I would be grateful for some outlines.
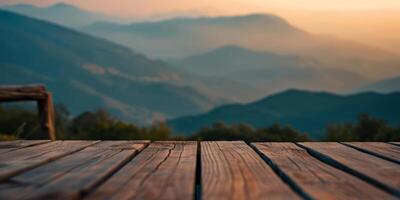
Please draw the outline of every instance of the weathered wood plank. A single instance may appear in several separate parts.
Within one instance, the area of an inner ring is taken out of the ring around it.
[[[400,142],[391,142],[389,143],[395,145],[400,146]]]
[[[24,148],[42,144],[50,142],[50,140],[16,140],[12,141],[1,141],[0,144],[0,154],[3,154],[12,151]]]
[[[196,158],[197,142],[156,142],[151,144],[137,156],[109,179],[86,198],[91,199],[159,199],[178,199],[186,200],[194,198]]]
[[[45,92],[46,90],[45,86],[43,85],[37,84],[34,84],[30,85],[22,85],[24,86],[18,85],[1,85],[0,87],[0,91],[9,92],[30,93],[28,92],[36,93]]]
[[[278,168],[303,192],[315,199],[388,199],[396,199],[395,197],[359,179],[333,167],[321,162],[317,159],[308,154],[306,150],[292,143],[254,143],[253,145],[267,160]]]
[[[396,163],[400,164],[400,146],[397,146],[386,143],[378,142],[345,142],[344,144],[348,145],[361,151],[380,157]]]
[[[52,94],[46,90],[45,86],[41,85],[27,85],[23,86],[0,86],[0,102],[26,101],[37,101],[38,108],[39,112],[42,131],[42,134],[47,134],[51,140],[55,141],[56,137],[55,129],[54,108],[52,100]]]
[[[0,199],[71,199],[80,198],[82,194],[89,191],[99,184],[116,171],[132,158],[136,153],[144,148],[146,144],[133,141],[104,141],[88,147],[80,151],[47,164],[21,174],[12,178],[7,182],[0,183]]]
[[[56,141],[52,142],[13,151],[0,155],[0,182],[5,180],[22,172],[36,167],[64,156],[83,149],[99,141]]]
[[[47,134],[52,141],[56,141],[55,124],[55,112],[53,104],[52,95],[52,93],[46,91],[45,95],[45,99],[37,101],[38,108],[40,119],[40,121],[42,128],[43,133]]]
[[[46,97],[46,88],[42,85],[29,85],[21,86],[11,85],[9,86],[0,86],[0,102],[21,101],[36,100],[45,99]]]
[[[250,199],[254,200],[261,199],[297,199],[299,198],[274,172],[261,158],[258,154],[254,151],[244,142],[237,141],[235,142],[201,142],[201,151],[202,195],[203,199],[230,199]]]
[[[306,148],[314,155],[332,164],[377,186],[391,193],[400,197],[400,165],[394,163],[359,151],[338,143],[328,142],[330,143],[298,143],[302,146]]]

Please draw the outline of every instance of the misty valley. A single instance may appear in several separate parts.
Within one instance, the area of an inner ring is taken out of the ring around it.
[[[127,21],[103,14],[89,11],[64,3],[44,7],[21,4],[0,7],[0,86],[43,84],[52,93],[56,107],[56,128],[60,138],[69,139],[104,139],[201,140],[290,141],[310,141],[314,140],[339,141],[400,141],[400,58],[398,54],[365,44],[335,37],[311,33],[293,25],[282,17],[271,14],[252,14],[229,16],[176,17],[167,19],[145,21]],[[15,138],[34,139],[37,131],[36,111],[31,104],[0,104],[0,139]]]

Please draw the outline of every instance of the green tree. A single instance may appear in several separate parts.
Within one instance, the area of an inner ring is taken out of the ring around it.
[[[229,141],[236,140],[243,140],[247,142],[287,142],[310,141],[306,134],[303,134],[287,126],[282,126],[275,124],[271,126],[266,128],[256,129],[248,125],[244,124],[236,124],[228,126],[221,122],[215,122],[211,127],[207,127],[203,128],[199,131],[193,136],[188,139],[206,140],[208,141],[221,140],[225,140]]]
[[[38,139],[42,139],[47,136],[40,135],[41,128],[37,111],[30,109],[22,109],[18,107],[13,106],[3,107],[0,106],[0,132],[2,135],[7,135],[10,138],[15,138]],[[2,138],[7,138],[6,136]]]
[[[349,123],[341,124],[333,124],[328,126],[325,140],[328,141],[346,142],[357,141],[365,142],[370,141],[380,141],[384,142],[391,141],[400,141],[400,127],[392,127],[385,122],[384,120],[372,117],[365,114],[363,114],[358,117],[357,121],[354,125]]]
[[[111,117],[108,113],[103,110],[99,110],[95,112],[87,112],[83,113],[72,120],[70,127],[70,138],[75,139],[107,140],[167,140],[171,138],[171,131],[168,126],[164,123],[156,123],[149,127],[142,128],[135,125],[123,122]]]

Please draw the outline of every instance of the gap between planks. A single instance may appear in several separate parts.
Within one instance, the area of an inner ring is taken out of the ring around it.
[[[95,200],[102,199],[181,199],[183,200],[195,198],[195,179],[197,146],[197,142],[154,142],[142,151],[111,177],[87,196],[86,199],[91,199]]]
[[[241,141],[228,142],[222,141],[217,142],[201,142],[202,186],[202,198],[205,199],[217,200],[222,199],[268,199],[301,199],[296,193],[292,191],[288,185],[284,183],[256,152],[248,145]]]
[[[55,199],[74,199],[79,198],[87,192],[98,186],[111,176],[128,162],[141,150],[145,147],[146,143],[139,143],[132,141],[102,141],[89,146],[82,150],[70,155],[63,157],[52,162],[13,177],[8,181],[0,184],[0,199]]]
[[[190,180],[186,182],[185,186],[190,186],[189,192],[183,192],[186,194],[179,196],[179,195],[184,189],[178,185],[172,186],[172,188],[165,188],[163,190],[167,197],[178,199],[199,199],[203,198],[208,199],[219,199],[215,192],[218,188],[210,190],[209,184],[222,178],[224,178],[219,176],[226,173],[211,173],[210,169],[219,171],[221,166],[205,161],[210,160],[216,161],[215,159],[226,167],[230,167],[227,165],[239,165],[229,169],[232,171],[236,171],[238,172],[236,176],[228,178],[228,180],[239,180],[241,179],[245,181],[253,182],[259,177],[253,177],[254,175],[248,167],[248,163],[243,163],[240,159],[246,158],[252,160],[251,166],[260,164],[259,159],[267,168],[274,167],[273,165],[278,166],[278,170],[274,169],[271,176],[276,176],[277,180],[281,182],[283,188],[287,188],[291,187],[293,189],[283,189],[289,191],[283,193],[287,199],[287,195],[294,195],[291,197],[296,197],[292,190],[296,191],[301,196],[306,199],[312,199],[315,195],[300,186],[298,186],[299,180],[296,181],[291,174],[287,172],[288,169],[281,167],[274,162],[272,164],[267,161],[269,160],[264,158],[262,152],[257,150],[255,146],[251,145],[253,149],[248,145],[243,142],[202,142],[202,147],[195,142],[195,149],[189,141],[189,148],[189,152],[184,152],[186,147],[185,142],[154,142],[137,155],[136,154],[122,161],[110,171],[104,174],[99,178],[84,187],[82,185],[80,189],[74,188],[72,190],[60,192],[61,191],[49,193],[49,194],[70,197],[75,195],[82,196],[87,194],[86,198],[93,199],[98,199],[94,197],[101,197],[102,192],[109,192],[113,190],[108,190],[106,186],[112,186],[115,184],[121,184],[118,179],[126,179],[126,173],[122,173],[123,171],[128,172],[131,170],[139,170],[138,174],[145,173],[142,169],[136,169],[132,166],[138,165],[142,162],[153,162],[153,168],[151,172],[144,176],[144,179],[140,180],[139,185],[144,190],[133,192],[128,190],[128,194],[118,195],[116,199],[132,198],[151,197],[154,190],[142,186],[147,185],[147,187],[154,185],[160,185],[167,180],[168,184],[172,181],[165,177],[167,175],[162,173],[168,173],[173,165],[171,163],[181,162],[180,167],[183,165],[190,168],[183,173],[191,177]],[[85,146],[84,148],[62,156],[43,162],[31,168],[24,168],[24,172],[19,172],[13,176],[21,173],[21,175],[25,174],[25,169],[30,171],[26,171],[28,173],[32,171],[37,170],[48,165],[53,165],[61,160],[66,163],[64,160],[87,149]],[[252,197],[252,199],[265,199],[259,197],[274,197],[272,196],[262,196],[263,193],[256,190],[255,194],[246,194],[246,190],[239,191],[239,197]],[[315,156],[315,152],[311,152],[314,159],[318,159],[320,165],[326,165],[327,164],[332,165],[332,163],[328,162],[323,158],[319,156]],[[186,163],[179,159],[182,154],[191,155],[186,158],[186,162],[195,163],[189,167]],[[354,174],[350,172],[345,181],[351,180],[350,183],[357,183],[352,178],[348,178],[348,176],[353,177]],[[28,148],[23,147],[20,149],[5,153],[10,155]],[[302,147],[309,153],[311,148],[303,146],[306,143],[302,143],[298,145]],[[218,155],[211,154],[207,148],[211,147],[216,151]],[[135,181],[126,180],[128,185],[136,185]],[[183,145],[182,150],[176,149],[176,144]],[[8,182],[11,183],[24,183],[19,179],[14,179],[15,182]],[[154,144],[160,145],[156,149],[146,150],[150,147],[154,148]],[[228,186],[231,184],[220,184],[219,188]],[[30,146],[29,148],[35,148],[46,144],[46,143],[35,146]],[[348,173],[349,173],[348,169],[339,167],[339,169],[343,170]],[[229,190],[222,189],[229,197]],[[159,174],[165,178],[155,176],[154,173]],[[160,154],[164,156],[160,156],[156,159],[154,158],[158,156],[153,154]],[[373,188],[368,191],[372,194],[375,188]],[[88,146],[92,147],[97,145],[98,141],[96,143]],[[146,159],[145,152],[147,152],[146,155],[153,155]],[[257,189],[260,185],[256,182],[255,188]],[[43,191],[52,191],[47,189],[48,190],[42,190],[41,195],[44,195]],[[282,183],[281,179],[286,180],[286,183]],[[371,183],[368,179],[360,178]],[[330,193],[322,190],[322,194],[325,192],[329,194]],[[173,147],[171,147],[170,143],[174,143]],[[268,177],[270,178],[268,179],[275,180],[275,178]],[[171,182],[177,182],[177,179],[176,179]],[[241,185],[245,188],[249,186]],[[339,170],[338,175],[342,172]],[[355,176],[360,177],[357,173]],[[2,162],[1,158],[0,154],[0,162]],[[260,176],[264,176],[262,172]],[[177,191],[174,193],[169,191]],[[343,147],[350,148],[343,145]],[[283,175],[279,173],[284,173],[284,177]],[[81,178],[76,176],[75,176],[75,178]],[[138,158],[140,155],[142,158]],[[279,179],[276,175],[279,175]],[[209,177],[206,180],[205,177]],[[175,156],[175,158],[170,158]],[[372,184],[377,185],[372,182]],[[156,196],[160,193],[157,193]]]
[[[17,140],[13,141],[4,141],[0,142],[0,154],[2,154],[13,151],[18,150],[24,148],[30,147],[42,144],[52,142],[49,140]]]
[[[370,154],[375,156],[395,163],[400,164],[400,146],[393,145],[389,143],[375,142],[344,142],[340,144],[342,144],[358,150],[365,153]]]
[[[349,174],[322,162],[318,159],[312,156],[304,149],[293,143],[252,143],[253,148],[260,153],[264,159],[278,171],[294,188],[304,194],[305,194],[306,199],[396,199],[395,197]]]
[[[380,158],[373,155],[362,152],[350,147],[334,142],[317,143],[309,142],[304,143],[298,143],[299,146],[306,149],[311,155],[326,163],[361,179],[395,196],[400,197],[400,165]]]
[[[19,174],[24,172],[35,168],[79,151],[91,145],[98,143],[100,141],[56,141],[20,149],[14,151],[10,151],[0,155],[0,170],[0,182],[8,179]]]

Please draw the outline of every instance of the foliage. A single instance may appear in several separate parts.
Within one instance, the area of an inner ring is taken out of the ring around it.
[[[229,141],[236,140],[243,140],[247,142],[265,141],[266,142],[289,142],[310,141],[306,134],[303,134],[287,126],[282,126],[275,124],[269,127],[260,129],[255,129],[248,125],[244,124],[240,124],[229,126],[226,125],[222,122],[216,122],[210,127],[203,128],[193,136],[188,139],[205,140],[211,141],[218,140],[225,140]]]
[[[16,140],[19,138],[13,135],[1,134],[0,134],[0,141],[9,141]]]
[[[363,142],[372,141],[379,141],[383,142],[394,141],[400,141],[400,127],[392,127],[388,125],[385,121],[380,119],[374,118],[365,114],[363,114],[358,117],[357,121],[354,125],[349,123],[343,124],[332,124],[327,127],[326,141],[348,142],[353,141],[365,141]]]
[[[71,132],[70,137],[73,139],[89,139],[112,140],[168,140],[171,136],[171,131],[165,124],[161,123],[155,124],[150,127],[146,127],[142,128],[137,126],[133,124],[128,124],[113,118],[104,111],[103,110],[99,110],[93,113],[91,112],[86,112],[78,116],[72,120],[70,127]]]
[[[232,141],[233,140],[243,140],[247,142],[291,142],[310,141],[308,135],[300,132],[288,126],[283,126],[275,124],[265,128],[256,129],[246,124],[235,124],[229,126],[222,122],[216,122],[210,127],[204,127],[190,137],[174,136],[170,128],[164,123],[156,123],[147,127],[140,127],[134,124],[123,122],[113,117],[103,110],[98,110],[94,112],[85,112],[73,118],[69,114],[65,106],[61,105],[56,105],[55,109],[56,115],[56,126],[57,138],[61,139],[114,140],[205,140],[209,141],[220,140]],[[349,123],[329,125],[326,130],[326,141],[400,141],[400,127],[391,127],[383,120],[366,115],[360,115],[355,124]],[[29,108],[6,107],[0,107],[0,140],[11,140],[20,138],[29,139],[41,139],[48,137],[40,134],[40,126],[37,111]]]
[[[139,127],[133,124],[123,122],[112,117],[108,113],[103,110],[99,110],[94,112],[85,112],[73,118],[71,118],[68,111],[64,105],[56,105],[55,110],[56,115],[55,122],[57,138],[62,139],[76,139],[99,140],[156,140],[183,139],[177,137],[173,138],[171,135],[171,131],[165,123],[156,123],[149,127]],[[37,112],[32,109],[23,109],[16,107],[8,107],[6,108],[0,107],[0,131],[1,135],[0,140],[7,140],[20,138],[29,139],[38,139],[47,138],[47,135],[40,135],[40,127]]]
[[[6,138],[6,135],[10,136],[11,135],[17,138],[38,139],[40,128],[39,118],[36,111],[29,109],[21,109],[16,107],[12,107],[8,108],[0,107],[0,131],[4,136],[1,138]]]

